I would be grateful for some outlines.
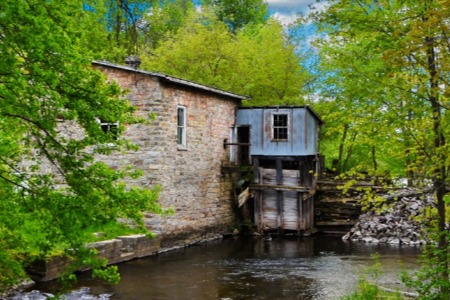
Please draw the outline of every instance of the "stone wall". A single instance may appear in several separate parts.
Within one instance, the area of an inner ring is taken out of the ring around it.
[[[108,264],[113,264],[147,256],[157,253],[161,251],[159,237],[153,238],[148,238],[144,235],[131,235],[129,236],[120,236],[114,239],[97,242],[88,245],[89,248],[95,248],[98,252],[99,257],[107,259]],[[53,256],[45,260],[39,260],[32,263],[26,271],[33,280],[39,282],[52,280],[58,278],[67,268],[70,262],[70,260],[65,256]]]
[[[232,192],[233,188],[232,179],[227,175],[222,175],[221,166],[229,161],[229,149],[224,149],[223,141],[230,137],[230,131],[235,121],[235,111],[240,102],[236,99],[209,91],[167,81],[160,77],[147,73],[99,65],[94,65],[107,75],[108,79],[115,81],[123,88],[129,91],[127,96],[132,104],[138,108],[136,114],[147,118],[149,114],[155,114],[157,118],[148,124],[127,125],[125,136],[140,146],[138,151],[100,157],[110,165],[119,168],[129,164],[144,171],[144,176],[131,183],[145,187],[161,186],[160,203],[164,208],[172,208],[174,212],[173,216],[161,217],[146,213],[146,223],[151,230],[162,235],[162,245],[167,246],[190,243],[194,239],[200,240],[206,236],[223,231],[234,219]],[[177,144],[177,105],[187,107],[187,146],[181,149]]]

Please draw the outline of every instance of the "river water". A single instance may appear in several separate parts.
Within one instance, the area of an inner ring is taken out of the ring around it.
[[[367,244],[343,242],[339,236],[320,235],[314,237],[289,239],[283,238],[267,241],[254,237],[237,237],[205,243],[156,255],[146,258],[119,264],[119,268],[122,278],[118,285],[110,285],[91,279],[87,273],[80,275],[78,285],[73,293],[80,293],[67,299],[140,299],[163,300],[192,299],[201,300],[220,299],[224,300],[263,299],[336,299],[355,290],[359,277],[366,269],[374,264],[373,254],[380,254],[382,276],[378,280],[379,284],[392,288],[400,287],[399,274],[402,270],[414,270],[417,266],[417,258],[420,252],[418,247],[378,244]],[[55,288],[55,283],[34,285],[32,289],[53,293]],[[20,299],[43,299],[24,297]]]

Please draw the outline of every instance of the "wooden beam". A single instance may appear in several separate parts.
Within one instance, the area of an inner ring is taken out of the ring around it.
[[[251,190],[261,190],[270,189],[279,191],[288,190],[293,190],[301,192],[310,193],[314,193],[315,191],[305,186],[281,186],[277,185],[261,184],[253,184],[249,186]]]

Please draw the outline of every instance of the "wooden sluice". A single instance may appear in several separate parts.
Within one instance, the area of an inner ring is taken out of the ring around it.
[[[257,227],[260,232],[276,232],[281,234],[289,232],[295,233],[299,235],[306,235],[310,234],[314,225],[314,194],[315,190],[310,186],[304,184],[304,177],[299,170],[295,170],[259,168],[259,178],[249,187],[254,196],[254,220]]]

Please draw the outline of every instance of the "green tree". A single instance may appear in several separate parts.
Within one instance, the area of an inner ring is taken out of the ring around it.
[[[152,0],[104,0],[97,3],[94,7],[99,10],[102,14],[97,13],[105,27],[107,34],[107,38],[108,52],[104,51],[103,54],[110,60],[123,62],[126,56],[137,54],[138,45],[141,40],[142,32],[144,25],[143,18],[152,6]]]
[[[182,27],[184,26],[187,18],[190,14],[192,14],[195,8],[194,4],[189,0],[168,0],[164,1],[154,1],[150,13],[145,16],[142,37],[142,45],[140,48],[144,53],[148,52],[151,53],[167,35],[174,34]]]
[[[117,85],[105,84],[103,76],[90,66],[91,55],[85,49],[86,44],[84,30],[93,19],[90,11],[85,9],[86,1],[76,0],[62,2],[41,0],[5,0],[0,3],[0,98],[2,102],[0,111],[0,291],[24,276],[24,270],[31,261],[44,258],[54,254],[64,254],[72,258],[74,266],[87,263],[101,269],[105,262],[96,260],[95,254],[85,248],[85,243],[90,237],[90,229],[102,230],[107,225],[118,225],[118,218],[129,219],[143,232],[147,232],[142,220],[142,211],[161,212],[157,202],[157,190],[138,189],[124,184],[123,178],[139,175],[134,170],[113,170],[106,165],[94,159],[97,153],[108,153],[114,149],[132,149],[133,145],[125,140],[103,132],[97,120],[113,120],[120,123],[119,134],[124,128],[124,123],[140,121],[133,117],[133,109],[122,96]],[[65,134],[64,126],[80,129],[81,135]],[[97,276],[112,274],[107,271],[103,273],[96,271]]]
[[[401,161],[404,167],[403,172],[415,180],[430,180],[436,196],[437,213],[435,230],[436,248],[431,244],[430,258],[428,262],[433,266],[420,283],[420,293],[428,299],[449,299],[449,233],[446,227],[447,190],[449,161],[447,157],[449,152],[449,115],[448,111],[449,103],[449,30],[450,4],[448,0],[402,1],[353,1],[343,0],[332,3],[325,13],[316,15],[317,24],[326,32],[327,38],[322,41],[322,58],[332,93],[342,95],[341,99],[345,110],[352,110],[347,115],[351,124],[360,124],[358,134],[365,138],[357,143],[367,142],[369,149],[377,149],[374,154],[377,160],[382,159],[388,161],[390,157]],[[366,116],[359,119],[354,119],[354,112],[365,112]],[[365,124],[368,129],[373,128],[372,133],[363,129]],[[371,152],[366,152],[369,158]]]
[[[290,41],[281,25],[276,20],[269,20],[266,24],[250,25],[242,29],[236,34],[231,33],[228,26],[216,18],[208,10],[201,13],[194,12],[188,19],[185,25],[174,34],[168,36],[151,55],[143,57],[143,68],[178,76],[212,86],[253,97],[248,105],[283,104],[294,104],[303,103],[301,96],[304,92],[309,79],[309,73],[300,66],[301,59],[296,55],[294,46]]]
[[[267,4],[262,0],[205,0],[204,2],[212,8],[219,20],[223,22],[229,26],[233,32],[235,32],[249,24],[262,24],[266,21],[268,17]]]

